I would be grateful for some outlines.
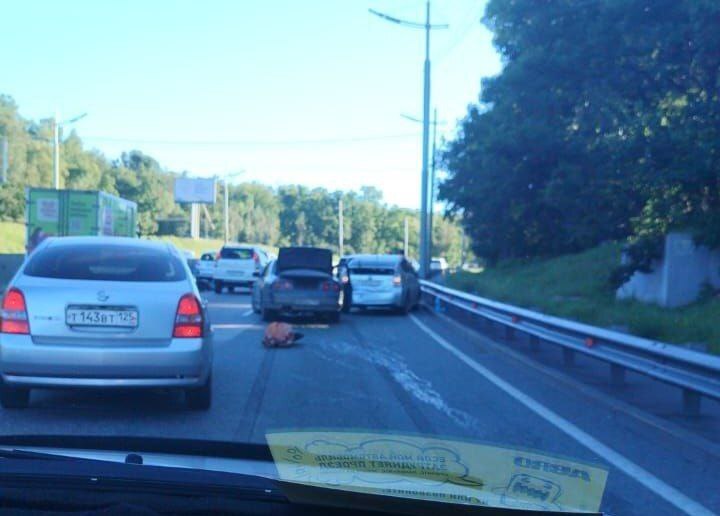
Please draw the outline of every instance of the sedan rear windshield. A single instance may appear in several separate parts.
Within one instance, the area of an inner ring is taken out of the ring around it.
[[[396,271],[392,268],[370,267],[352,267],[350,270],[351,275],[393,275]]]
[[[222,259],[228,259],[249,260],[253,259],[253,255],[254,253],[252,249],[238,248],[224,248],[221,250],[220,257]]]
[[[123,245],[65,245],[47,248],[36,252],[32,257],[24,270],[25,275],[36,277],[64,279],[139,282],[172,282],[186,279],[186,273],[182,263],[177,257],[165,250]]]

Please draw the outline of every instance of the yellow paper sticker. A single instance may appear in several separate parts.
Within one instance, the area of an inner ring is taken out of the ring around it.
[[[322,432],[279,432],[265,434],[281,480],[309,485],[359,492],[486,506],[542,510],[598,512],[609,473],[604,468],[525,450],[424,437],[366,433]]]

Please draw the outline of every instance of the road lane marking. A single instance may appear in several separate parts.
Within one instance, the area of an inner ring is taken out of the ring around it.
[[[247,303],[217,303],[211,302],[207,304],[211,308],[246,308],[251,305]],[[246,313],[252,313],[252,310]]]
[[[263,325],[248,323],[250,324],[215,324],[211,325],[213,330],[235,330],[240,329],[244,330],[251,329],[264,329]]]
[[[505,381],[458,349],[423,323],[414,315],[410,314],[411,320],[423,331],[441,346],[493,384],[530,410],[591,451],[597,454],[623,472],[640,483],[653,492],[687,514],[711,516],[715,514],[705,507],[664,482],[611,448],[591,436],[569,421],[565,419]]]
[[[566,385],[597,402],[603,403],[613,410],[619,411],[641,422],[670,435],[681,441],[685,444],[694,446],[704,452],[720,458],[720,445],[711,442],[704,437],[693,434],[678,425],[649,414],[627,403],[607,395],[553,368],[543,365],[514,349],[501,345],[488,336],[458,322],[445,314],[435,313],[434,315],[473,338],[482,341],[482,345],[504,354],[530,368],[550,377],[552,381],[562,383]]]

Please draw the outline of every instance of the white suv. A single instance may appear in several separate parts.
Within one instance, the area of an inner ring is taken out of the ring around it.
[[[239,244],[227,244],[219,251],[216,261],[213,275],[214,289],[216,293],[221,293],[225,286],[230,292],[237,286],[252,287],[260,273],[269,261],[267,253],[259,247]]]

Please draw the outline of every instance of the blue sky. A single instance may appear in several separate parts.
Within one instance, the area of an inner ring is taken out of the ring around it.
[[[45,118],[57,110],[63,119],[85,112],[89,115],[75,126],[88,147],[96,147],[112,158],[134,147],[154,156],[168,169],[190,171],[192,175],[207,176],[245,170],[242,180],[257,180],[270,185],[297,183],[334,189],[356,189],[365,184],[380,187],[389,203],[412,207],[418,206],[422,127],[401,117],[402,113],[421,118],[422,92],[423,32],[394,25],[368,14],[369,7],[400,17],[421,21],[425,12],[423,0],[346,0],[184,1],[156,0],[112,2],[70,0],[8,3],[2,9],[0,92],[14,96],[24,117]],[[500,61],[491,44],[491,34],[479,23],[485,0],[434,0],[433,22],[450,24],[450,29],[432,33],[432,102],[445,124],[438,133],[449,137],[470,103],[478,98],[481,78],[499,73]]]

